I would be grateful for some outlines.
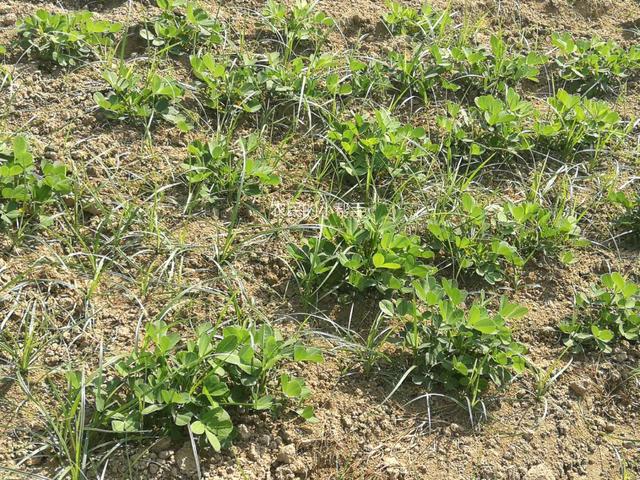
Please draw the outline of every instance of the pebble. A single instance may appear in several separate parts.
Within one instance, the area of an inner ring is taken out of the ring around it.
[[[546,464],[542,463],[534,466],[530,468],[524,476],[524,480],[555,480],[556,478],[552,470]]]
[[[559,423],[557,427],[558,433],[562,436],[567,435],[570,429],[570,425],[568,421],[564,420],[560,422]]]
[[[296,449],[294,444],[288,444],[281,447],[278,452],[277,457],[277,462],[284,464],[291,464],[295,461],[296,453]]]
[[[584,397],[587,393],[588,389],[584,382],[580,381],[574,381],[569,384],[569,388],[571,392],[580,397]]]
[[[158,453],[159,458],[162,459],[166,459],[170,458],[173,453],[171,450],[163,450]]]
[[[3,14],[0,18],[0,26],[2,26],[6,27],[15,25],[17,21],[17,18],[15,14],[11,13]]]
[[[196,461],[193,454],[192,446],[190,442],[185,442],[180,449],[176,451],[175,456],[175,462],[179,470],[184,474],[190,475],[197,472],[197,466]]]
[[[463,432],[463,429],[459,424],[455,423],[451,423],[449,427],[449,431],[453,434],[459,434]]]
[[[248,458],[253,461],[258,461],[260,457],[260,456],[255,445],[251,444],[247,454]]]
[[[251,438],[251,433],[247,426],[244,424],[239,424],[237,428],[237,432],[239,436],[242,440],[247,440]]]
[[[383,463],[386,469],[387,468],[395,468],[401,465],[397,458],[393,457],[386,457],[383,459]]]
[[[621,353],[617,353],[614,357],[615,360],[619,362],[623,362],[627,360],[628,358],[628,356],[626,352],[619,352]]]

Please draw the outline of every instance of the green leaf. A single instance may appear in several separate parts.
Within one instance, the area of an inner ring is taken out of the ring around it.
[[[468,323],[474,329],[479,331],[484,334],[492,335],[498,332],[498,327],[495,321],[489,316],[487,310],[476,304],[475,304],[470,308]]]
[[[218,438],[214,433],[209,430],[205,430],[206,437],[215,452],[220,452],[221,448],[221,444]]]
[[[269,410],[273,407],[274,403],[272,398],[274,397],[266,395],[268,396],[263,396],[257,399],[254,403],[254,408],[257,410]]]
[[[297,344],[294,348],[294,361],[308,362],[319,363],[323,362],[323,356],[321,350],[317,348],[305,347],[302,345]]]
[[[190,424],[190,426],[191,430],[194,434],[199,435],[203,434],[206,429],[205,425],[200,421],[198,420]]]
[[[500,306],[499,313],[505,320],[518,319],[524,317],[528,313],[528,309],[515,303],[512,303],[507,300],[506,297],[502,297]]]
[[[612,340],[615,334],[610,330],[606,329],[600,329],[595,325],[591,325],[591,331],[594,337],[602,342],[606,343]]]
[[[300,379],[283,374],[280,379],[282,391],[287,397],[292,398],[300,398],[303,392],[304,382]]]
[[[306,406],[306,407],[296,410],[297,414],[308,422],[311,423],[316,423],[320,421],[315,416],[314,408],[311,406]]]

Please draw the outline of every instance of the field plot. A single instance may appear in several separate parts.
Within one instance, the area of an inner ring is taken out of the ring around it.
[[[137,0],[6,0],[0,12],[0,479],[484,479],[489,480],[640,479],[640,3],[636,0],[435,0],[431,3],[379,1]]]

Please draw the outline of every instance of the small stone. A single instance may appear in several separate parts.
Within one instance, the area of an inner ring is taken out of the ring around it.
[[[30,466],[35,466],[39,465],[43,462],[44,458],[43,457],[35,456],[34,457],[30,457],[26,462],[27,465]]]
[[[291,471],[295,473],[296,475],[300,476],[304,476],[307,472],[307,467],[305,462],[301,459],[297,459],[291,466]]]
[[[400,467],[400,463],[397,458],[393,457],[385,457],[383,460],[384,467],[387,469],[394,468]]]
[[[239,437],[243,440],[247,440],[251,437],[251,433],[247,426],[245,424],[242,424],[238,425],[237,430]]]
[[[532,430],[528,429],[527,429],[523,432],[522,436],[527,442],[531,442],[532,441],[534,436],[534,432]]]
[[[193,453],[192,446],[190,442],[185,442],[181,448],[175,452],[175,462],[179,470],[184,474],[191,475],[197,472],[197,467],[196,460]]]
[[[280,463],[289,465],[295,461],[296,453],[296,449],[294,444],[288,444],[281,447],[278,452],[277,457],[277,461]]]
[[[165,451],[170,449],[172,443],[170,438],[168,437],[163,437],[158,440],[151,448],[151,450],[157,453],[164,453]]]
[[[17,21],[17,18],[15,14],[11,13],[8,13],[1,16],[0,17],[0,26],[4,26],[6,27],[15,25]]]
[[[588,390],[586,385],[583,382],[579,381],[575,381],[571,383],[570,382],[569,387],[570,391],[576,395],[580,397],[584,397],[587,393]]]
[[[251,444],[249,450],[247,454],[248,458],[253,461],[258,461],[260,458],[260,456],[255,445],[256,444]]]
[[[258,443],[267,447],[271,444],[271,436],[267,434],[264,434],[258,437]]]
[[[628,358],[628,356],[626,352],[621,352],[614,355],[614,359],[619,362],[623,362],[627,360]]]
[[[604,427],[604,431],[608,433],[613,433],[615,429],[615,425],[614,425],[611,423],[606,423]]]
[[[459,424],[455,423],[451,423],[449,426],[449,430],[453,435],[462,433],[463,429]]]
[[[168,459],[172,456],[173,452],[172,450],[166,450],[158,452],[158,456],[159,458],[164,460]]]
[[[523,480],[555,480],[555,476],[552,470],[546,464],[542,463],[534,466],[530,468],[524,476]]]
[[[149,466],[149,473],[152,475],[156,475],[159,471],[159,467],[157,463],[150,463]]]
[[[558,433],[562,436],[567,435],[570,429],[570,424],[568,421],[564,420],[560,422],[559,423],[557,427]]]

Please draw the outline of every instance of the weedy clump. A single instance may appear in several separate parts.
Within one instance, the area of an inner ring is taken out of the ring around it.
[[[46,61],[52,61],[63,67],[75,66],[99,57],[101,49],[113,48],[116,40],[116,34],[122,30],[122,24],[96,19],[90,11],[84,11],[61,14],[54,14],[40,9],[36,13],[24,19],[18,27],[18,43],[33,56]]]
[[[299,0],[289,9],[285,4],[272,0],[268,0],[266,5],[262,12],[263,21],[268,30],[276,35],[285,61],[302,50],[310,50],[316,54],[325,42],[335,26],[334,20],[323,12],[317,9],[317,1],[310,2],[306,0]]]
[[[103,368],[87,379],[85,386],[81,384],[81,374],[72,371],[69,376],[72,389],[86,388],[87,395],[94,400],[95,410],[89,421],[90,428],[123,436],[161,435],[186,436],[189,431],[199,444],[208,443],[216,452],[231,444],[234,434],[233,417],[241,408],[245,411],[270,411],[274,413],[292,410],[305,420],[315,421],[313,407],[303,405],[311,393],[303,379],[286,374],[284,368],[288,362],[323,362],[321,350],[308,348],[267,325],[249,328],[238,325],[217,328],[208,323],[196,327],[195,338],[186,340],[162,320],[147,323],[142,343],[129,354],[109,360]]]
[[[110,120],[142,122],[148,131],[157,120],[162,119],[175,125],[182,131],[187,131],[191,129],[191,125],[181,110],[180,103],[184,96],[184,89],[174,80],[163,77],[150,70],[145,75],[139,74],[135,67],[120,64],[118,70],[111,70],[103,72],[103,78],[111,89],[107,93],[97,92],[93,95],[95,101]]]
[[[458,202],[453,203],[451,210],[445,213],[437,212],[427,221],[427,242],[437,254],[437,258],[452,268],[456,275],[473,272],[490,284],[504,281],[510,278],[515,279],[523,267],[533,258],[540,255],[567,260],[571,258],[570,249],[584,245],[576,216],[563,214],[562,208],[553,210],[531,201],[515,203],[509,201],[493,205],[480,205],[469,193],[464,193]]]
[[[193,74],[201,83],[201,90],[204,95],[206,105],[217,112],[234,115],[244,112],[249,113],[254,113],[260,110],[264,102],[264,76],[256,66],[257,60],[244,55],[240,58],[216,57],[210,53],[200,56],[195,55],[190,57],[190,61]]]
[[[383,15],[383,20],[389,32],[395,35],[407,35],[424,40],[440,40],[446,37],[454,23],[449,10],[440,11],[425,3],[419,10],[394,1],[387,1],[386,4],[388,11]]]
[[[539,81],[540,67],[548,62],[548,58],[544,55],[532,51],[525,54],[519,53],[510,54],[504,40],[501,36],[491,35],[489,50],[484,47],[458,46],[450,48],[450,53],[453,63],[451,82],[468,91],[483,93],[496,93],[505,90],[505,86],[513,88],[525,80],[536,83]]]
[[[569,337],[565,341],[566,345],[580,351],[592,348],[608,353],[612,351],[612,344],[621,340],[637,341],[640,334],[640,287],[618,272],[602,275],[599,284],[591,286],[590,293],[577,293],[573,317],[569,320],[560,324],[560,330]]]
[[[342,215],[334,212],[322,221],[318,237],[305,238],[301,245],[290,244],[289,251],[297,266],[297,277],[302,290],[308,298],[321,294],[333,292],[363,291],[374,290],[386,294],[402,290],[409,285],[412,280],[424,278],[435,270],[426,262],[433,257],[433,253],[423,246],[418,236],[409,233],[406,219],[402,212],[392,211],[383,205],[379,205],[374,209],[361,215]]]
[[[259,135],[253,133],[247,137],[239,139],[234,146],[227,137],[217,136],[205,142],[197,140],[188,145],[188,156],[183,165],[185,178],[189,186],[189,197],[187,204],[190,208],[198,205],[203,206],[222,200],[230,202],[241,197],[259,194],[265,187],[279,184],[281,179],[277,174],[271,158],[261,147]]]
[[[606,102],[570,94],[566,91],[561,89],[552,97],[547,100],[551,109],[547,116],[536,119],[533,127],[536,133],[539,149],[546,148],[550,151],[560,153],[563,160],[570,162],[584,157],[597,159],[605,148],[614,145],[625,137],[628,128],[623,123],[619,114],[613,110]]]
[[[391,80],[385,71],[386,69],[383,63],[377,59],[362,59],[355,55],[348,57],[348,68],[347,73],[348,77],[348,81],[351,86],[352,93],[354,98],[361,99],[372,97],[376,99],[383,98],[384,94],[392,90],[393,86]]]
[[[437,98],[439,92],[457,91],[460,87],[451,81],[454,66],[449,49],[440,47],[436,44],[429,45],[421,43],[413,46],[408,50],[400,51],[391,51],[381,60],[382,70],[385,78],[375,87],[391,95],[392,99],[391,104],[395,105],[406,100],[418,100],[425,104],[429,103],[432,98]]]
[[[50,162],[46,160],[36,163],[25,138],[17,135],[12,142],[0,142],[0,227],[17,227],[20,232],[28,222],[35,220],[42,226],[49,226],[53,220],[51,216],[47,215],[47,206],[54,204],[71,191],[72,187],[72,180],[68,175],[66,166],[60,162]]]
[[[307,56],[299,56],[289,61],[276,52],[267,55],[264,70],[264,78],[266,101],[271,108],[281,113],[290,112],[300,120],[305,116],[309,118],[310,123],[314,117],[330,118],[337,114],[336,107],[338,98],[350,95],[352,91],[350,83],[337,72],[342,63],[337,56],[327,53]]]
[[[347,79],[339,74],[340,61],[336,56],[329,54],[300,56],[287,60],[278,52],[272,52],[263,56],[254,56],[244,55],[240,58],[218,57],[209,54],[191,57],[192,72],[201,82],[206,104],[218,113],[235,118],[240,114],[262,112],[272,123],[294,129],[299,123],[307,121],[310,127],[317,118],[324,122],[336,113],[337,100],[351,94],[351,86]]]
[[[0,92],[7,86],[11,85],[13,81],[13,69],[6,65],[0,64]],[[8,51],[4,45],[0,45],[0,56],[4,62],[4,57]]]
[[[613,191],[608,194],[609,200],[623,208],[623,213],[615,221],[616,228],[623,231],[626,235],[630,235],[631,242],[640,243],[640,194],[636,194],[635,197],[631,195],[627,196],[624,192],[618,191]]]
[[[325,157],[325,164],[337,172],[337,176],[359,184],[365,192],[368,199],[376,187],[380,187],[397,177],[409,174],[421,166],[420,160],[436,152],[436,147],[428,139],[424,128],[401,123],[385,110],[377,110],[372,118],[368,119],[359,114],[354,115],[353,119],[345,121],[333,121],[325,137],[330,147]]]
[[[411,352],[412,365],[410,371],[413,382],[428,389],[441,388],[455,395],[464,395],[472,408],[480,401],[482,393],[492,384],[498,387],[506,385],[516,375],[523,373],[526,367],[524,355],[526,350],[525,346],[513,340],[507,321],[520,319],[527,313],[527,309],[502,298],[497,312],[490,314],[484,300],[476,299],[466,308],[467,292],[458,288],[455,282],[444,278],[440,281],[429,276],[412,283],[414,298],[397,298],[393,301],[385,300],[381,302],[380,308],[388,318],[400,320],[405,326],[404,343]]]
[[[221,21],[210,16],[208,12],[197,6],[194,2],[187,0],[156,0],[156,4],[162,11],[159,16],[146,23],[140,31],[140,35],[154,47],[160,48],[165,52],[176,54],[183,52],[192,52],[201,49],[207,49],[223,43],[225,36],[225,28]]]
[[[596,38],[586,39],[575,39],[570,33],[552,34],[552,43],[557,49],[555,63],[558,69],[558,76],[563,82],[566,89],[591,97],[616,93],[629,78],[640,70],[640,46],[634,45],[626,49],[621,47],[612,41],[607,41]]]
[[[531,119],[535,111],[531,103],[522,99],[514,89],[506,87],[502,96],[485,95],[476,97],[473,105],[466,108],[460,104],[452,102],[447,103],[447,115],[438,117],[437,122],[442,132],[445,154],[448,159],[475,157],[484,159],[507,160],[514,158],[522,158],[532,152],[534,143]]]

